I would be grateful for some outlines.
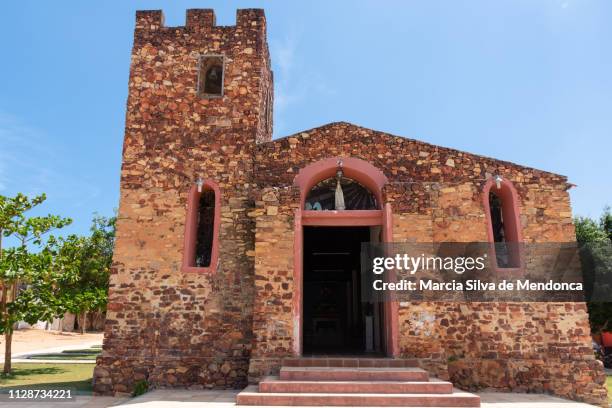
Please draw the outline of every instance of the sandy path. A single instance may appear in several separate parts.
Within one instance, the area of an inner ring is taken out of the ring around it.
[[[48,331],[35,329],[21,329],[14,332],[12,344],[12,354],[18,354],[36,350],[64,346],[77,345],[82,343],[95,342],[102,345],[103,333],[87,333],[82,335],[77,333],[67,332]],[[5,340],[3,334],[0,338],[0,358],[4,358]]]

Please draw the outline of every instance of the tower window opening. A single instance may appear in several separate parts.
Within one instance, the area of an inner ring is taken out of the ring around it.
[[[198,93],[200,97],[214,97],[223,96],[224,67],[223,56],[209,56],[200,56],[198,78]]]

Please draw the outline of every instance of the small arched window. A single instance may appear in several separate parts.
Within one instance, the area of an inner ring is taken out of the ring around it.
[[[203,98],[218,97],[223,95],[224,67],[224,60],[222,55],[206,55],[200,57],[198,71],[198,95]]]
[[[195,266],[200,267],[210,267],[211,263],[213,241],[215,202],[215,192],[212,190],[204,190],[200,195],[198,207],[198,218],[195,257]]]
[[[498,195],[493,192],[489,192],[489,200],[491,223],[493,234],[493,241],[497,243],[498,242],[506,242],[506,234],[504,230],[504,222],[502,208],[502,202]]]
[[[193,186],[189,194],[185,232],[183,263],[183,272],[214,272],[218,261],[218,242],[220,211],[220,192],[216,184],[209,180],[202,182],[201,187]]]
[[[497,176],[493,179],[488,181],[483,191],[487,221],[487,229],[489,241],[494,243],[495,255],[496,264],[498,268],[517,268],[521,266],[520,251],[521,240],[520,222],[518,208],[518,197],[515,189],[511,182]]]

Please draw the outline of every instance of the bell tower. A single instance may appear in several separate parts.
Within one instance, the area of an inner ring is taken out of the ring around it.
[[[216,26],[214,11],[209,9],[187,10],[186,26],[166,27],[161,11],[137,11],[129,80],[116,241],[110,283],[103,353],[98,359],[94,375],[94,391],[100,394],[129,393],[140,380],[158,386],[239,387],[246,384],[252,337],[252,314],[254,287],[253,226],[249,216],[253,183],[254,151],[256,144],[271,140],[273,91],[264,12],[259,9],[238,9],[235,26]],[[201,267],[202,260],[193,260],[198,227],[190,224],[190,216],[197,221],[202,188],[209,192],[210,230],[208,245],[213,251],[204,255],[206,267]]]

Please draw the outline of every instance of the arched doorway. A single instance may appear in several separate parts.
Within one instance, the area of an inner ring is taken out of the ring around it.
[[[294,270],[294,285],[293,316],[294,320],[293,345],[294,355],[315,354],[382,354],[390,356],[399,356],[397,303],[374,304],[362,301],[360,294],[360,250],[362,242],[390,242],[392,238],[391,206],[382,202],[382,188],[388,180],[380,170],[360,159],[335,157],[316,162],[301,169],[294,181],[300,192],[300,207],[295,213]]]

